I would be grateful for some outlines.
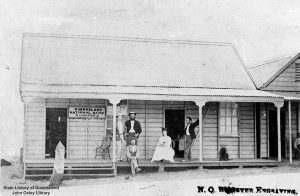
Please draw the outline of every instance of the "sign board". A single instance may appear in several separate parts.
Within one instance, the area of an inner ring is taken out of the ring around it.
[[[106,114],[105,113],[105,107],[69,107],[69,118],[85,118],[100,119],[105,118]]]

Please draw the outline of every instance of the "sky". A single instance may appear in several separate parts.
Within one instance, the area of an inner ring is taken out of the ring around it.
[[[22,38],[24,32],[33,33],[107,36],[169,39],[177,39],[218,42],[232,42],[237,48],[247,67],[268,60],[293,55],[300,52],[300,0],[201,0],[193,1],[187,0],[183,1],[175,0],[115,0],[111,1],[95,0],[86,1],[78,0],[0,0],[0,110],[1,150],[3,157],[11,156],[18,153],[18,149],[22,146],[23,130],[23,105],[19,93],[19,86]]]

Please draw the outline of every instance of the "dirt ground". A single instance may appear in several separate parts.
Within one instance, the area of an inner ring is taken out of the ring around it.
[[[78,179],[64,180],[62,188],[74,188],[84,186],[88,186],[101,185],[102,187],[106,186],[110,186],[113,184],[134,184],[138,183],[143,184],[147,186],[154,182],[162,181],[166,182],[179,181],[185,182],[191,180],[199,181],[200,180],[238,178],[247,176],[251,182],[251,179],[258,176],[269,176],[271,180],[274,175],[282,175],[284,176],[297,174],[300,178],[300,168],[299,164],[294,166],[283,166],[271,168],[249,168],[221,169],[204,169],[202,170],[194,169],[179,171],[175,171],[159,173],[151,171],[143,171],[134,177],[131,177],[127,171],[120,172],[120,173],[117,177],[105,178],[83,179]],[[24,183],[21,178],[21,172],[22,170],[20,166],[7,166],[5,167],[1,167],[1,191],[9,195],[3,188],[5,186],[13,186],[17,185],[26,186],[48,186],[49,183],[48,180],[27,180]],[[130,179],[124,179],[129,175]],[[299,185],[300,187],[300,180]]]

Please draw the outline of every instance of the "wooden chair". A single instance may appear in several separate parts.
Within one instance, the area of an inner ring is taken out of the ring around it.
[[[96,148],[96,155],[95,157],[96,159],[102,157],[102,159],[106,159],[106,158],[110,159],[110,151],[109,151],[111,144],[111,137],[103,137],[101,146]]]

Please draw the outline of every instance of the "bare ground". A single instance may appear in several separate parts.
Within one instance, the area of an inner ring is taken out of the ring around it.
[[[134,184],[139,183],[143,186],[149,186],[154,182],[162,181],[164,182],[181,181],[183,182],[193,180],[199,181],[203,180],[222,179],[236,178],[247,177],[251,181],[252,178],[259,176],[266,176],[271,179],[275,176],[286,176],[296,174],[300,176],[300,165],[295,165],[293,166],[283,166],[271,168],[250,168],[222,169],[205,169],[201,170],[195,169],[180,171],[176,171],[159,173],[151,171],[143,171],[134,177],[132,177],[128,173],[124,171],[116,177],[108,178],[80,179],[64,180],[62,188],[74,188],[84,186],[95,186],[99,185],[109,187],[113,184]],[[1,167],[1,190],[5,192],[3,189],[3,186],[13,186],[17,185],[28,186],[32,185],[39,186],[48,186],[48,180],[27,180],[24,182],[20,179],[22,171],[20,166],[8,166],[4,167]],[[130,179],[124,179],[129,175]],[[299,185],[300,187],[300,180]]]

